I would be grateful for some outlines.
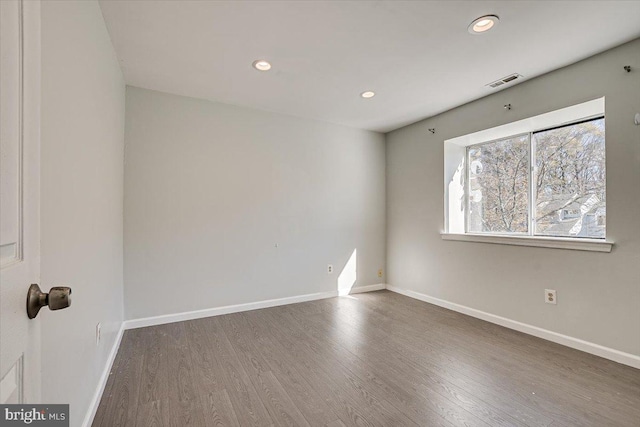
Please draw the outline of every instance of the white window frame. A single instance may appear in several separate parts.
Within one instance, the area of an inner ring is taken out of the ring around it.
[[[535,220],[533,213],[535,198],[534,185],[535,179],[535,142],[532,137],[534,132],[572,124],[604,116],[605,98],[599,98],[594,100],[507,124],[444,141],[444,163],[445,179],[444,184],[445,230],[441,233],[444,240],[467,241],[513,245],[610,252],[614,243],[604,239],[541,236],[535,235]],[[529,202],[528,211],[529,221],[528,234],[468,233],[469,187],[469,178],[468,151],[469,147],[520,136],[528,133],[529,145]]]

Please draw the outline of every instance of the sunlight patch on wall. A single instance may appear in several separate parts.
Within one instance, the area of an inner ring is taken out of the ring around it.
[[[352,254],[345,266],[341,272],[338,278],[338,295],[341,296],[348,295],[355,284],[357,280],[357,249],[354,249]]]

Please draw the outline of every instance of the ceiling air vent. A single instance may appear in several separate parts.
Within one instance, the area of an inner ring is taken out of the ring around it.
[[[523,76],[517,73],[515,73],[508,76],[502,78],[486,85],[492,88],[495,88],[511,82],[517,79],[523,78],[521,77]]]

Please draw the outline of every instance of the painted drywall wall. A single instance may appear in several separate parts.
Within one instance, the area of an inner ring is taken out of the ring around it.
[[[622,46],[452,110],[387,134],[387,246],[388,282],[392,285],[640,356],[640,228],[640,126],[634,125],[633,115],[640,110],[640,39]],[[440,234],[444,227],[443,196],[444,140],[594,99],[606,96],[607,216],[607,238],[615,242],[612,254],[452,241],[442,241]],[[544,304],[544,288],[557,289],[558,305]],[[629,74],[622,68],[631,64],[633,71]],[[507,110],[502,107],[510,103],[513,109]],[[429,133],[428,128],[436,128],[436,134]]]
[[[339,279],[345,266],[349,265],[342,277],[347,286],[362,286],[385,282],[376,273],[385,267],[385,144],[383,134],[131,87],[127,87],[125,146],[125,316],[132,319],[337,290]],[[328,263],[334,266],[334,274],[327,274]],[[355,251],[355,260],[348,263]]]
[[[42,401],[48,403],[70,403],[71,426],[81,425],[107,360],[123,318],[123,168],[125,84],[97,2],[60,2],[42,2],[42,47],[41,244],[41,286],[44,290],[57,285],[72,286],[72,305],[67,309],[54,312],[42,310]],[[96,325],[102,322],[102,340],[96,345]]]

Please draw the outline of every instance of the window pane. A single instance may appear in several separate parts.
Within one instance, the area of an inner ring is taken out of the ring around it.
[[[606,220],[605,170],[605,125],[604,118],[567,126],[556,129],[534,133],[536,164],[536,234],[540,235],[570,237],[605,238]]]
[[[507,139],[480,145],[468,147],[469,183],[468,192],[469,210],[467,229],[472,233],[528,233],[529,155],[529,147],[528,134]]]

